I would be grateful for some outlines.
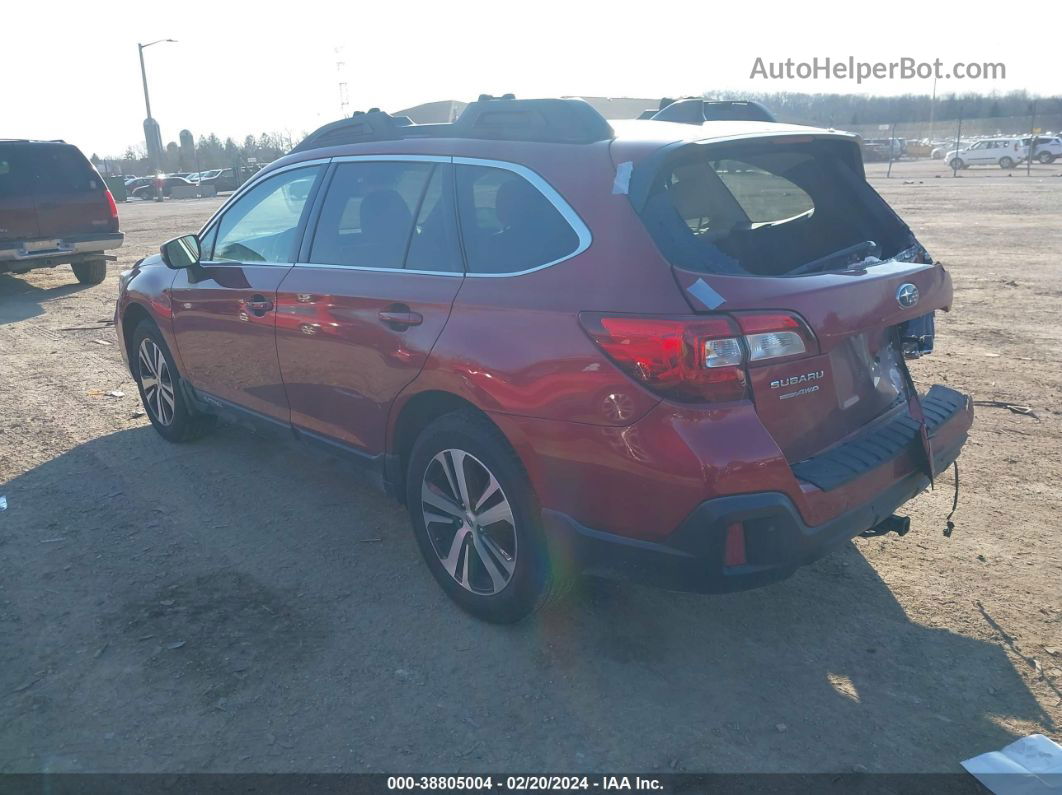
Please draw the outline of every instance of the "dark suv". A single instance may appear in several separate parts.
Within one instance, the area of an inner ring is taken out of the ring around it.
[[[106,275],[107,251],[121,246],[124,235],[120,232],[117,209],[112,195],[95,169],[75,146],[58,141],[0,140],[0,272],[25,273],[32,269],[70,263],[79,282],[89,284],[101,283]]]
[[[153,425],[169,441],[191,440],[224,414],[310,442],[364,466],[407,506],[428,567],[447,593],[466,610],[491,621],[513,621],[527,614],[576,571],[618,572],[668,588],[711,592],[742,589],[777,580],[857,534],[907,528],[893,513],[957,457],[973,418],[968,398],[941,385],[917,395],[904,360],[932,350],[934,311],[952,304],[951,278],[864,179],[858,141],[848,134],[763,121],[634,121],[610,124],[584,101],[480,98],[451,124],[417,125],[375,110],[323,127],[247,183],[195,234],[176,239],[121,276],[116,328]]]

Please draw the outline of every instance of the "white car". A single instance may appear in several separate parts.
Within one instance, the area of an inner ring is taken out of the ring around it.
[[[1005,169],[1013,168],[1027,155],[1027,148],[1022,145],[1022,140],[1015,138],[987,138],[960,149],[948,151],[944,159],[949,167],[956,170],[966,168],[972,165],[997,165]]]
[[[1032,153],[1032,159],[1044,164],[1050,164],[1056,159],[1062,157],[1062,138],[1051,136],[1037,136],[1036,139],[1035,149]],[[1027,157],[1032,139],[1027,137],[1021,140],[1021,144],[1025,148]]]

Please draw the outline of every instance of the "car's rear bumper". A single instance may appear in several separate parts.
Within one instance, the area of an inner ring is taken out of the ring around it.
[[[768,491],[716,497],[699,503],[669,536],[659,542],[639,539],[586,527],[565,513],[544,508],[543,521],[553,552],[587,573],[615,575],[667,589],[702,592],[725,592],[753,588],[788,577],[800,566],[810,563],[846,541],[880,524],[900,507],[929,486],[929,475],[915,468],[885,484],[853,506],[816,525],[808,525],[791,498],[782,492]],[[958,457],[972,422],[972,409],[966,400],[935,428],[934,470],[942,472]],[[743,537],[742,565],[726,565],[728,527],[740,526]],[[888,471],[893,462],[883,461],[878,468]],[[861,477],[876,478],[872,470]]]
[[[37,240],[0,241],[0,271],[67,263],[89,254],[96,254],[121,247],[124,241],[124,234],[120,232],[83,235],[73,235],[60,238],[49,238]]]

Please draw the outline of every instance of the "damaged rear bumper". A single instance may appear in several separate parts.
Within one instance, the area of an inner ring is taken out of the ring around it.
[[[876,526],[931,484],[927,472],[914,470],[888,484],[861,503],[820,524],[807,525],[790,497],[780,492],[761,492],[718,497],[700,503],[664,542],[645,541],[585,527],[566,514],[543,509],[543,519],[553,551],[587,573],[621,577],[667,589],[710,593],[746,590],[786,578],[798,568],[820,558],[848,540]],[[926,400],[933,444],[934,471],[943,471],[959,456],[973,419],[969,398],[945,387],[933,387]],[[896,456],[907,455],[919,441],[914,432],[903,442],[895,427],[885,433],[895,444],[883,447],[880,440],[861,439],[863,446],[838,457],[834,448],[829,466],[820,467],[835,487],[871,473],[879,467],[889,466]],[[743,545],[741,565],[726,565],[728,527],[741,526]]]

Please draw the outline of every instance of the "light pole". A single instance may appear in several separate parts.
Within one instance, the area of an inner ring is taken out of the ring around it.
[[[150,168],[157,173],[161,166],[162,143],[158,123],[152,117],[143,51],[148,47],[165,42],[176,42],[176,40],[167,38],[153,41],[146,44],[138,43],[138,47],[146,110],[146,118],[143,124]]]

